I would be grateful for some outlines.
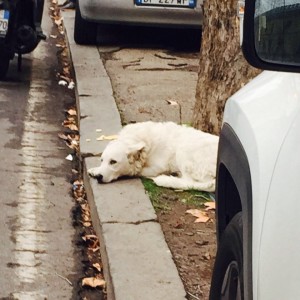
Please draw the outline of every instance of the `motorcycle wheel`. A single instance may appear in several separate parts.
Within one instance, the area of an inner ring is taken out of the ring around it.
[[[77,44],[87,45],[90,44],[95,44],[97,39],[97,24],[95,23],[84,20],[81,15],[78,1],[77,0],[76,7],[75,15],[74,34],[74,39]]]
[[[9,66],[10,59],[6,57],[0,57],[0,80],[4,80],[6,76]]]

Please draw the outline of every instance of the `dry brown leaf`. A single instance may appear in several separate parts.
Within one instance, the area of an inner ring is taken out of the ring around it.
[[[86,277],[88,278],[83,278],[82,281],[82,286],[88,286],[96,288],[97,287],[104,287],[106,283],[102,278],[98,277]]]
[[[94,239],[92,240],[98,240],[98,237],[95,235],[86,235],[81,238],[85,241]]]
[[[96,270],[97,268],[97,271],[101,272],[101,265],[98,263],[94,263],[93,266]]]
[[[210,218],[206,215],[208,214],[198,209],[189,209],[191,210],[187,210],[186,213],[188,213],[192,215],[197,218],[195,221],[195,223],[206,223]]]
[[[92,246],[94,247],[90,247],[88,248],[94,252],[98,252],[96,251],[100,250],[100,246],[94,246],[96,247]]]
[[[77,125],[73,124],[68,124],[64,126],[67,127],[72,130],[77,131],[78,131],[78,129]]]
[[[61,133],[57,135],[59,136],[58,137],[64,140],[68,140],[68,138],[65,134]]]
[[[70,68],[67,66],[63,68],[64,73],[69,75],[70,73]]]
[[[62,24],[62,18],[55,18],[55,21],[54,21],[57,26],[63,25]]]
[[[84,221],[85,222],[90,222],[91,220],[91,218],[89,214],[84,214],[83,213],[82,218]]]
[[[68,110],[67,113],[72,116],[76,116],[77,115],[77,111],[73,108],[72,108]]]
[[[92,223],[90,222],[84,222],[81,224],[85,227],[91,227],[92,225]]]
[[[204,203],[205,208],[206,206],[205,210],[207,211],[211,210],[215,210],[216,208],[216,204],[213,200],[212,202],[208,202]]]
[[[67,137],[70,141],[75,140],[75,141],[79,141],[80,140],[80,136],[77,134],[68,134]]]
[[[59,75],[59,77],[63,80],[67,81],[69,83],[71,80],[72,79],[68,77],[63,75]]]

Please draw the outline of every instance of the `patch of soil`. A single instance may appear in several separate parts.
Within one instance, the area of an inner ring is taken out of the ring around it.
[[[199,209],[205,211],[204,204],[205,200],[195,198],[195,196],[180,192],[164,189],[162,193],[159,195],[160,201],[164,203],[164,208],[156,209],[157,215],[169,247],[172,253],[180,275],[188,295],[187,299],[192,300],[198,299],[205,300],[209,297],[210,280],[215,257],[216,249],[215,218],[215,211],[206,211],[210,219],[205,223],[195,223],[196,218],[190,214],[185,212],[190,209]]]

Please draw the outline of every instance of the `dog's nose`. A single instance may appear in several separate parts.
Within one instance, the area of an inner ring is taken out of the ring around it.
[[[100,174],[96,176],[96,180],[97,178],[98,183],[102,183],[103,176]]]

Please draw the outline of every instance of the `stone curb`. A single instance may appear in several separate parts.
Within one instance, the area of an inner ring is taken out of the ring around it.
[[[108,142],[96,140],[99,135],[109,135],[116,134],[121,128],[121,119],[114,99],[110,80],[103,65],[98,49],[94,46],[80,46],[75,43],[73,37],[74,11],[62,11],[66,36],[76,76],[76,99],[79,110],[80,122],[80,152],[84,167],[84,182],[91,209],[93,224],[100,241],[102,259],[104,266],[104,273],[107,284],[107,290],[108,300],[181,300],[186,299],[186,292],[159,224],[153,207],[139,179],[120,180],[110,184],[99,185],[96,180],[90,178],[87,174],[87,169],[97,166],[99,162],[99,157]]]

